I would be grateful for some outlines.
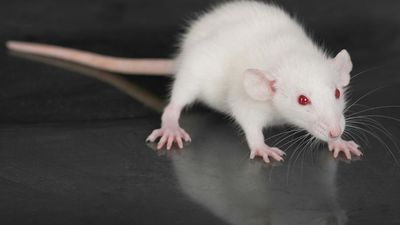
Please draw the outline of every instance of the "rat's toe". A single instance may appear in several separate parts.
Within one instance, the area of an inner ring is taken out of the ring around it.
[[[279,153],[275,150],[271,150],[269,155],[275,160],[278,161],[284,160],[283,159]]]
[[[174,135],[169,135],[167,142],[167,150],[170,150],[174,141]]]
[[[351,160],[351,154],[349,149],[346,149],[342,151],[344,152],[347,159],[350,160]]]
[[[179,136],[176,137],[176,142],[179,148],[182,149],[183,147],[183,145],[182,138]]]
[[[270,160],[268,154],[263,154],[262,156],[263,160],[267,163],[270,163]]]
[[[280,162],[284,161],[283,157],[278,155],[272,155],[272,156],[274,159],[275,160],[279,162]]]
[[[190,136],[185,130],[181,129],[181,131],[183,138],[186,142],[191,142],[191,137]]]
[[[161,134],[161,130],[159,129],[155,129],[157,130],[153,130],[153,131],[146,139],[147,142],[154,142]]]
[[[272,150],[281,156],[286,155],[286,153],[278,148],[274,147],[270,149]]]
[[[164,134],[160,139],[157,146],[157,149],[161,149],[165,144],[167,140],[168,136]]]
[[[361,156],[363,153],[357,148],[350,148],[350,152],[358,156]]]
[[[353,148],[358,149],[359,147],[360,146],[353,141],[348,141],[348,144]]]
[[[252,150],[251,149],[250,155],[250,159],[254,159],[256,155],[256,152]]]
[[[338,157],[340,150],[338,148],[334,148],[333,153],[333,157],[336,158]]]

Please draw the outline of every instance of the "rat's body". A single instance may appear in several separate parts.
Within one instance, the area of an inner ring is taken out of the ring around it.
[[[180,51],[174,63],[167,61],[160,63],[164,73],[175,72],[175,77],[170,102],[163,112],[161,128],[154,131],[147,140],[152,142],[159,138],[158,149],[166,145],[169,150],[175,141],[182,148],[182,140],[189,141],[191,137],[179,126],[178,122],[182,108],[198,100],[221,112],[231,115],[242,128],[245,133],[251,152],[250,157],[261,156],[268,163],[270,156],[277,160],[282,160],[283,152],[276,148],[271,148],[264,143],[263,127],[286,123],[291,123],[307,130],[315,136],[329,142],[330,150],[335,149],[335,156],[343,150],[349,159],[352,154],[361,155],[354,142],[347,142],[340,139],[345,123],[343,115],[344,99],[339,93],[349,82],[352,65],[348,54],[345,50],[339,53],[335,58],[331,58],[308,37],[301,26],[280,8],[259,2],[241,1],[224,4],[205,14],[192,23],[182,41]]]

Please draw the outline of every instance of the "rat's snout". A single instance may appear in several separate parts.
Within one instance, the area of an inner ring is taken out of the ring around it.
[[[342,125],[340,119],[336,119],[338,120],[333,120],[334,122],[329,124],[327,127],[327,135],[329,138],[330,139],[335,139],[339,138],[342,134]]]
[[[314,132],[312,133],[316,134],[316,136],[325,141],[338,139],[342,135],[343,129],[342,130],[343,125],[341,120],[340,117],[338,118],[332,116],[328,119],[322,119],[317,122],[314,127]]]

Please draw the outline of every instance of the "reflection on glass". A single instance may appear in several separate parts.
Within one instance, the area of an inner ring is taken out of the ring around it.
[[[325,147],[321,149],[301,149],[305,152],[303,156],[290,155],[296,153],[296,144],[288,152],[287,161],[281,164],[271,165],[266,165],[263,161],[249,160],[247,147],[243,138],[238,135],[235,128],[219,117],[213,114],[194,112],[189,115],[185,115],[182,122],[191,132],[194,142],[188,145],[178,154],[169,151],[178,181],[184,193],[197,203],[203,206],[213,214],[230,224],[263,225],[271,224],[282,225],[314,225],[324,224],[331,225],[336,224],[341,225],[346,223],[347,218],[345,213],[338,204],[335,178],[337,170],[337,162],[331,156]],[[120,76],[79,65],[48,58],[12,52],[12,55],[56,66],[98,79],[111,85],[137,100],[159,112],[163,110],[163,101],[152,94]]]
[[[248,159],[247,148],[232,126],[227,125],[224,121],[218,122],[219,118],[211,118],[214,116],[194,115],[188,115],[184,123],[192,133],[193,139],[197,141],[189,145],[179,154],[172,154],[172,159],[178,180],[183,191],[193,200],[206,208],[214,214],[230,224],[247,224],[262,225],[269,224],[284,225],[343,224],[347,223],[345,213],[340,208],[336,200],[336,188],[335,177],[337,169],[337,162],[331,156],[326,148],[309,150],[306,156],[294,162],[293,158],[278,166],[267,166],[261,161],[252,161]],[[288,152],[288,159],[294,148]]]

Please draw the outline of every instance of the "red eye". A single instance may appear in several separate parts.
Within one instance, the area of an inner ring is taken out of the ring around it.
[[[335,91],[335,95],[336,99],[339,99],[340,97],[340,92],[337,88]]]
[[[300,95],[298,98],[298,103],[301,105],[306,105],[311,104],[310,100],[305,96],[304,95]]]

